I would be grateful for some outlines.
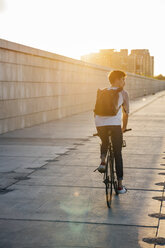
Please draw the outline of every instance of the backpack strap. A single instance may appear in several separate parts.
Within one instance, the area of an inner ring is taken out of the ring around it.
[[[120,87],[121,88],[119,88],[116,90],[118,93],[122,91],[124,89]],[[118,107],[117,114],[120,109],[122,105],[122,104]]]

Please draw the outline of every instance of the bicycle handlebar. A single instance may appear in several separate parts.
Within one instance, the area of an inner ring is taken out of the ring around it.
[[[123,133],[133,130],[130,128],[128,129],[126,129]]]
[[[94,133],[93,136],[99,136],[98,133]]]

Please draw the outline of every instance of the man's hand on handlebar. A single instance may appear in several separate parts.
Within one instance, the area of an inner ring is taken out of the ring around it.
[[[132,130],[131,128],[127,129],[126,128],[122,128],[122,132],[124,133]]]

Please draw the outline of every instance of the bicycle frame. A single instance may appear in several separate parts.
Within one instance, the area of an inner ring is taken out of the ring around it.
[[[117,182],[115,177],[114,166],[114,155],[113,148],[111,140],[111,136],[109,134],[109,141],[107,154],[106,165],[106,170],[103,177],[103,182],[105,183],[106,189],[106,197],[107,205],[110,209],[111,205],[112,197],[113,187],[117,196],[118,195],[117,186]]]

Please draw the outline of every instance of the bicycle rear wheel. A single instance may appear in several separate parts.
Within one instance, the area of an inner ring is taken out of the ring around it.
[[[111,175],[113,175],[112,181],[113,183],[113,187],[116,194],[117,196],[118,194],[118,183],[116,177],[116,172],[114,170],[114,157],[111,163],[112,164],[111,169],[112,167],[111,171]]]
[[[112,207],[111,206],[112,198],[113,182],[112,167],[111,161],[109,157],[108,156],[107,161],[105,174],[105,178],[104,182],[106,187],[106,200],[108,208]]]

